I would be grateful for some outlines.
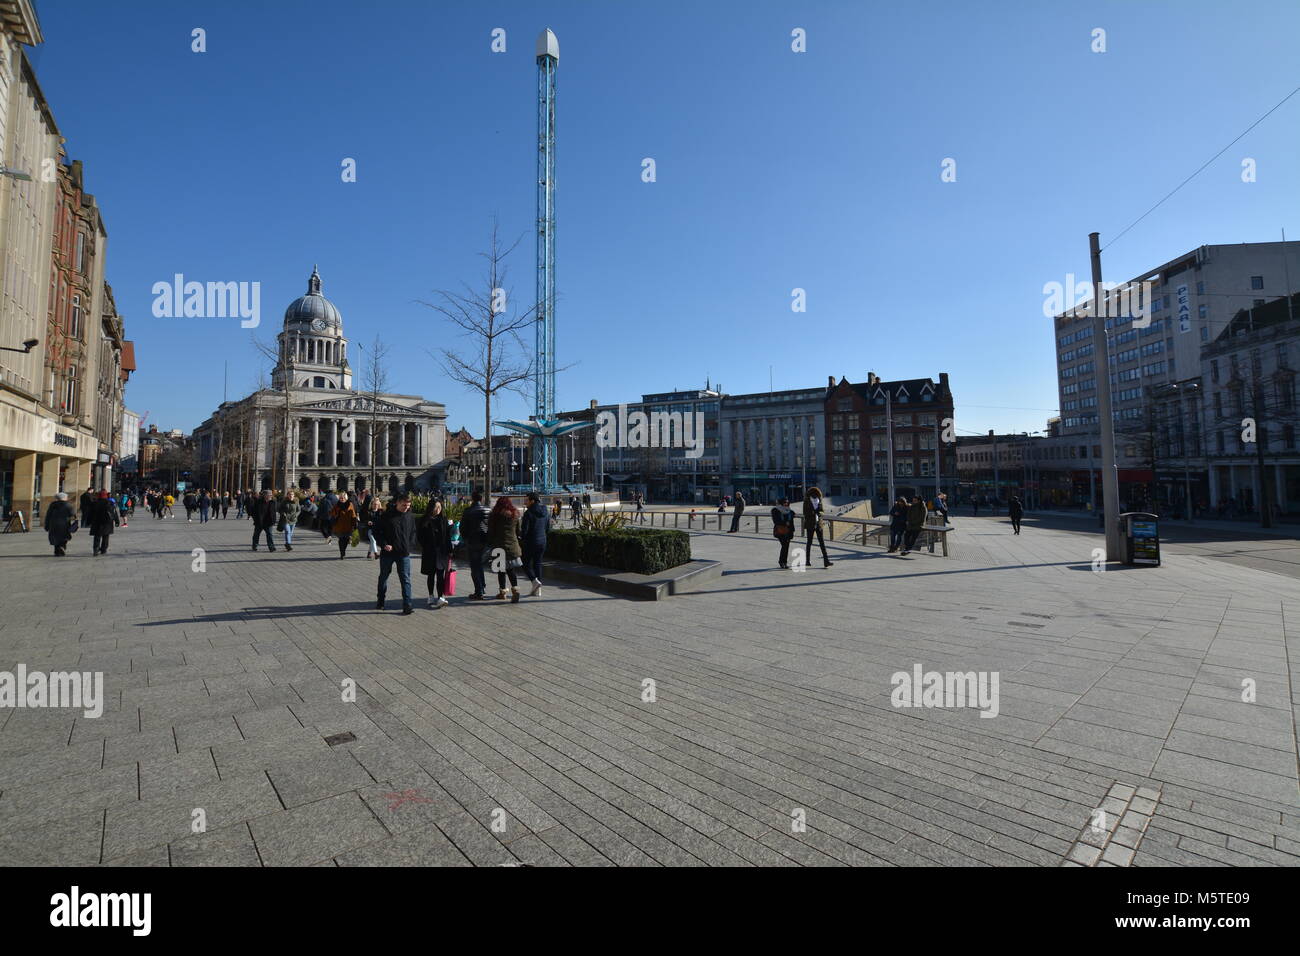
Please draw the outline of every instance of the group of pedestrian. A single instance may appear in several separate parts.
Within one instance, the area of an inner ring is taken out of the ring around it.
[[[97,556],[107,553],[109,540],[115,529],[124,523],[118,502],[105,488],[96,492],[86,491],[80,498],[80,518],[69,502],[67,492],[58,492],[55,500],[46,512],[43,521],[43,527],[56,556],[66,556],[68,545],[77,531],[84,526],[92,537],[92,555]]]
[[[814,536],[818,542],[825,569],[834,565],[829,558],[825,543],[822,522],[824,507],[821,489],[814,486],[807,489],[802,506],[803,529],[806,536],[805,562],[811,558]],[[790,506],[788,498],[782,497],[772,509],[773,532],[780,545],[778,567],[789,569],[789,546],[795,535],[795,514]],[[743,510],[744,503],[743,494],[736,493],[737,510]],[[738,520],[733,519],[733,532]]]
[[[890,544],[886,553],[910,554],[926,522],[928,511],[926,504],[919,495],[913,495],[910,502],[901,494],[896,499],[889,513],[890,521]]]

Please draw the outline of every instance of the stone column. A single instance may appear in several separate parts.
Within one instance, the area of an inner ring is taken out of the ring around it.
[[[33,528],[33,516],[35,501],[35,479],[38,457],[36,452],[17,454],[14,463],[14,474],[12,494],[14,511],[22,511],[29,528]]]
[[[391,422],[383,422],[383,438],[382,442],[383,450],[383,460],[381,464],[385,467],[390,467],[392,462],[391,447]]]
[[[311,461],[310,463],[313,468],[317,468],[321,465],[320,456],[320,418],[312,418],[312,436]]]
[[[406,422],[398,422],[398,438],[397,461],[396,463],[398,467],[405,467],[406,463]]]
[[[330,428],[329,437],[329,444],[326,464],[330,467],[336,467],[338,463],[338,420],[332,417],[329,421]]]

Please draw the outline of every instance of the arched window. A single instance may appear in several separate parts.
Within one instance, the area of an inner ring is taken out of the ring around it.
[[[316,376],[313,381],[314,387],[321,388],[325,388],[326,384],[325,380],[323,376]]]

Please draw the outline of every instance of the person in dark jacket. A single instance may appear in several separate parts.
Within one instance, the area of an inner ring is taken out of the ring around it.
[[[197,505],[200,515],[200,523],[206,523],[209,519],[209,514],[212,504],[212,500],[209,496],[206,490],[200,490],[199,496],[197,500]]]
[[[895,553],[903,543],[907,527],[908,506],[905,498],[899,495],[889,513],[890,521],[890,544],[887,553]]]
[[[745,499],[742,493],[736,492],[732,523],[728,533],[737,533],[741,517],[745,509],[746,503]]]
[[[805,533],[807,538],[806,551],[806,563],[810,563],[812,558],[811,548],[814,535],[816,536],[824,562],[824,567],[829,568],[833,563],[829,559],[824,541],[821,519],[823,508],[822,492],[819,487],[813,486],[807,490],[803,504],[803,521]]]
[[[532,584],[531,596],[538,596],[541,592],[541,579],[542,559],[546,549],[549,520],[549,516],[535,493],[529,493],[526,498],[527,506],[521,521],[521,532],[520,541],[524,571]]]
[[[332,515],[340,500],[338,496],[334,491],[330,491],[325,497],[318,510],[318,524],[323,536],[327,540],[332,536]]]
[[[1019,535],[1021,531],[1021,522],[1024,512],[1023,505],[1018,496],[1012,495],[1008,505],[1008,513],[1014,530],[1014,534]]]
[[[483,492],[473,491],[471,504],[462,515],[460,522],[460,534],[470,568],[474,591],[469,596],[469,600],[484,600],[486,585],[484,569],[484,556],[487,545],[489,510],[483,505]]]
[[[275,552],[275,548],[273,535],[277,520],[277,507],[270,490],[265,490],[260,499],[249,500],[247,507],[253,522],[254,531],[253,535],[252,550],[257,551],[260,536],[265,533],[268,551]]]
[[[95,496],[91,490],[87,489],[80,497],[79,502],[80,521],[81,525],[89,532],[90,524],[90,512],[95,500]]]
[[[380,551],[380,559],[376,610],[384,610],[388,578],[391,572],[396,568],[402,592],[402,615],[413,614],[410,557],[417,546],[417,534],[415,518],[410,512],[411,503],[409,493],[402,491],[396,495],[376,527]]]
[[[121,523],[118,509],[106,490],[101,490],[90,510],[90,529],[92,536],[92,553],[96,556],[107,552],[109,538]]]
[[[375,535],[377,526],[382,518],[384,513],[380,499],[375,495],[371,495],[361,517],[361,530],[370,546],[367,553],[367,559],[377,559],[379,555],[379,546]]]
[[[779,565],[780,569],[787,569],[789,546],[795,534],[795,514],[789,506],[789,499],[782,497],[777,505],[771,509],[774,536],[780,542]]]
[[[518,536],[520,527],[519,513],[508,496],[497,498],[488,520],[488,549],[493,566],[497,572],[499,588],[497,600],[506,599],[506,579],[510,582],[512,603],[519,602],[516,569],[522,566],[522,551]]]
[[[60,491],[43,518],[43,527],[47,531],[49,543],[54,547],[54,556],[66,556],[66,547],[72,536],[72,524],[75,519],[75,514],[67,499],[67,494]]]
[[[193,516],[198,507],[197,499],[193,492],[187,492],[183,498],[183,502],[187,515],[187,522],[192,522]]]
[[[902,554],[907,554],[912,550],[925,524],[927,513],[927,509],[923,501],[918,495],[914,495],[907,510],[907,522]]]
[[[428,607],[439,608],[449,605],[446,599],[448,576],[453,566],[452,553],[452,533],[453,523],[444,513],[442,500],[435,498],[429,502],[427,510],[417,526],[417,537],[421,550],[421,573],[426,576],[428,587]]]

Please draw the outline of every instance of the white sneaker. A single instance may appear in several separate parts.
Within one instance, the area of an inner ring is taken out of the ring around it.
[[[536,596],[540,595],[542,586],[540,581],[534,581],[530,596]]]
[[[440,608],[443,607],[448,606],[449,602],[445,598],[439,597],[435,605]]]
[[[431,595],[427,600],[427,607],[431,609],[437,606],[434,598]]]

